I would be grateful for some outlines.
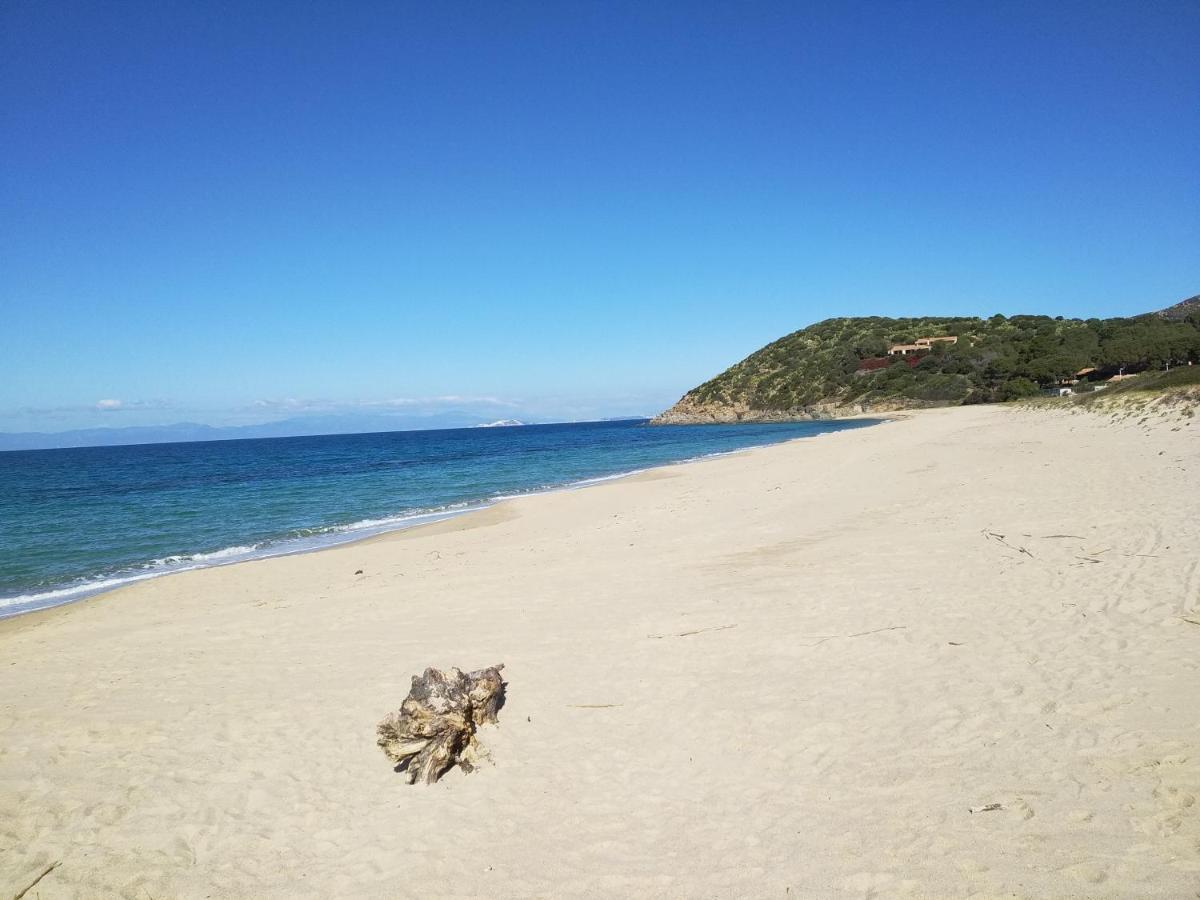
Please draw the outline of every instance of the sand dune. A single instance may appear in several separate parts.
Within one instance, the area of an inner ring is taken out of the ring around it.
[[[1200,882],[1200,439],[1188,420],[1115,423],[1104,417],[990,407],[931,411],[883,425],[665,469],[579,491],[515,500],[458,520],[324,552],[168,576],[65,608],[0,623],[0,896],[17,892],[59,860],[27,897],[64,897],[1196,897]],[[431,788],[404,785],[375,745],[374,724],[404,697],[410,676],[428,665],[476,667],[505,662],[510,694],[498,726],[481,733],[495,764],[467,777],[455,771]]]

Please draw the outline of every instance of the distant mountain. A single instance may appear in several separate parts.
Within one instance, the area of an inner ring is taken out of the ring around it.
[[[1082,374],[1087,378],[1200,361],[1200,304],[1193,298],[1156,314],[1125,318],[1080,320],[1034,316],[975,318],[897,318],[867,317],[830,319],[792,333],[768,345],[691,391],[652,421],[656,424],[787,420],[931,406],[1000,401],[1027,396]]]
[[[451,410],[423,416],[365,415],[352,414],[296,417],[262,424],[219,427],[187,422],[163,426],[136,426],[81,429],[56,433],[27,432],[21,433],[0,433],[0,451],[201,441],[383,432],[471,427],[484,423],[483,416],[460,410]]]
[[[472,427],[480,428],[511,427],[523,426],[527,423],[514,419],[503,419],[479,424]]]

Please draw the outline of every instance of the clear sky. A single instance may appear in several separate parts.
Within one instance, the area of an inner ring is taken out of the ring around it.
[[[175,422],[246,423],[295,413],[474,403],[510,417],[571,418],[652,412],[770,340],[829,315],[1015,313],[1121,316],[1166,306],[1200,290],[1200,3],[1164,2],[575,3],[61,2],[6,0],[0,6],[0,431]]]

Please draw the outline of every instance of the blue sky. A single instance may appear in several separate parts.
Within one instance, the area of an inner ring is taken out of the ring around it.
[[[764,343],[823,317],[859,314],[1136,314],[1200,292],[1200,66],[1200,6],[1194,2],[928,3],[53,3],[7,0],[0,20],[0,431],[197,421],[223,425],[318,412],[472,406],[504,416],[562,420],[654,411]]]

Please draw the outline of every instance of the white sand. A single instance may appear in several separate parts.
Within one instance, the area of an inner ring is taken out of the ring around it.
[[[0,897],[17,891],[58,859],[31,897],[847,897],[1196,897],[1200,878],[1200,623],[1200,574],[1200,425],[1115,423],[1098,416],[966,407],[655,472],[589,489],[517,500],[469,517],[326,552],[174,575],[71,606],[0,623]],[[375,723],[404,697],[410,676],[428,665],[476,667],[505,662],[510,694],[498,727],[480,732],[495,766],[425,788],[405,785],[375,745]]]

